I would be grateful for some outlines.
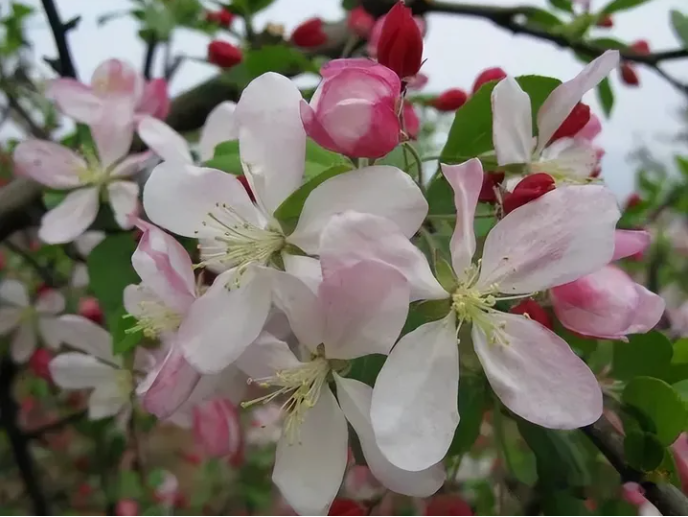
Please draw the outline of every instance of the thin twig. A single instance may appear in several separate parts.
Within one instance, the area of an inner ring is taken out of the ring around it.
[[[155,54],[157,49],[158,43],[157,39],[153,38],[147,43],[145,58],[144,57],[143,75],[146,80],[150,80],[152,75],[152,70]]]
[[[74,66],[69,47],[66,40],[66,33],[68,29],[61,21],[60,17],[53,0],[42,0],[42,4],[52,31],[58,52],[60,67],[60,76],[65,77],[77,78],[77,74]]]

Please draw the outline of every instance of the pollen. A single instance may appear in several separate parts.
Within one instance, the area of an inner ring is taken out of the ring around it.
[[[162,333],[176,331],[180,326],[182,319],[181,315],[169,308],[161,302],[150,300],[138,302],[139,314],[135,316],[130,314],[125,315],[126,318],[137,318],[137,325],[128,329],[125,333],[132,333],[140,331],[149,339],[157,339]]]

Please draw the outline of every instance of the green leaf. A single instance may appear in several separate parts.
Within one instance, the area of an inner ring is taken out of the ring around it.
[[[480,434],[480,428],[485,410],[489,399],[488,395],[489,391],[483,377],[475,375],[465,374],[460,377],[458,396],[458,406],[461,417],[448,452],[449,457],[463,454],[469,451]]]
[[[680,40],[684,47],[688,48],[688,17],[682,13],[676,10],[672,10],[670,16],[672,27],[676,35]]]
[[[232,174],[239,175],[243,174],[243,172],[239,152],[239,145],[238,141],[228,141],[218,144],[215,148],[213,158],[204,163],[204,166],[224,171]]]
[[[135,326],[135,320],[127,315],[126,311],[123,307],[110,315],[107,319],[108,328],[112,334],[113,350],[113,354],[118,355],[124,354],[135,348],[143,340],[143,335],[142,331],[138,330],[134,332],[129,330]]]
[[[386,359],[386,356],[381,354],[373,354],[357,358],[350,362],[350,369],[346,376],[346,377],[358,380],[370,386],[374,386],[377,377]]]
[[[47,210],[50,210],[54,208],[58,205],[64,200],[68,193],[67,191],[64,191],[47,189],[43,193],[43,203]]]
[[[306,180],[310,180],[332,167],[345,165],[353,169],[352,163],[346,157],[334,152],[323,148],[308,137],[306,144],[306,159],[304,176]]]
[[[563,23],[557,16],[543,9],[533,7],[528,9],[525,15],[528,24],[540,26],[546,28],[551,28],[561,26]]]
[[[250,51],[246,53],[245,62],[246,67],[249,73],[252,77],[257,77],[267,72],[288,73],[295,74],[307,71],[317,73],[317,69],[307,57],[299,50],[293,46],[281,45],[269,45],[259,49]]]
[[[596,89],[599,101],[603,109],[605,116],[609,117],[612,111],[614,103],[614,95],[608,78],[606,78],[600,82]]]
[[[297,223],[304,205],[309,194],[318,186],[325,181],[333,177],[350,171],[352,167],[348,165],[338,165],[328,169],[305,183],[288,197],[282,203],[274,212],[274,216],[282,226],[285,232],[289,233],[295,229]]]
[[[688,179],[688,157],[675,156],[675,160],[676,164],[679,170],[685,179]]]
[[[673,353],[673,348],[666,336],[656,330],[645,334],[630,335],[628,342],[614,341],[613,350],[613,362],[612,375],[619,380],[625,381],[637,376],[663,377],[671,362]]]
[[[677,382],[672,385],[673,389],[677,392],[684,402],[684,403],[688,403],[688,379]]]
[[[614,0],[611,2],[601,10],[601,14],[609,15],[613,13],[633,8],[648,2],[649,0]]]
[[[607,37],[602,38],[597,38],[588,40],[589,44],[607,49],[618,50],[624,50],[628,49],[628,45],[621,41],[613,38]]]
[[[676,438],[686,426],[688,422],[688,411],[679,394],[668,384],[661,380],[649,377],[636,377],[627,384],[622,395],[622,401],[645,417],[652,424],[650,429],[645,421],[639,421],[645,431],[654,433],[661,444],[667,446],[674,442]]]
[[[416,329],[421,325],[429,322],[438,320],[446,316],[451,311],[451,303],[449,299],[443,300],[428,300],[412,303],[409,308],[408,316],[401,334],[404,335]]]
[[[234,13],[242,15],[252,15],[270,6],[275,0],[233,0],[229,8]]]
[[[349,11],[355,8],[358,4],[358,0],[342,0],[342,8],[345,10]]]
[[[664,458],[664,448],[655,435],[635,429],[627,431],[624,441],[624,454],[629,465],[634,468],[642,471],[649,472],[657,468],[662,462]]]
[[[558,9],[571,13],[573,13],[573,6],[571,0],[548,0],[549,4]]]
[[[439,256],[435,256],[435,261],[434,259],[436,277],[441,286],[448,292],[454,292],[457,286],[457,281],[451,265],[443,258]]]
[[[582,516],[593,515],[587,508],[584,499],[577,497],[569,491],[565,490],[556,490],[554,491],[542,493],[542,515],[571,515]]]

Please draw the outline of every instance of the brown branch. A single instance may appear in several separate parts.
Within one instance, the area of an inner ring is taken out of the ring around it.
[[[76,78],[77,76],[68,44],[66,40],[66,34],[72,26],[68,24],[63,24],[60,17],[53,0],[42,0],[42,4],[44,8],[47,18],[53,34],[58,53],[59,61],[59,72],[62,77],[67,77]]]

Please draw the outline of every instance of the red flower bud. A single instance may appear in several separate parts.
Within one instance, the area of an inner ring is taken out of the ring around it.
[[[96,298],[92,297],[84,297],[79,300],[78,314],[88,319],[101,326],[104,320],[102,311]]]
[[[648,41],[646,40],[638,40],[629,46],[630,50],[634,51],[635,53],[643,55],[647,55],[651,53]]]
[[[493,204],[497,202],[495,188],[504,180],[505,174],[504,172],[486,172],[483,176],[481,191],[478,198],[480,202],[490,203]]]
[[[223,41],[215,40],[208,45],[208,61],[213,64],[226,69],[241,63],[243,56],[241,49],[227,42]]]
[[[400,1],[395,4],[386,16],[377,49],[378,62],[395,72],[402,80],[416,75],[422,66],[423,43],[422,34],[412,15],[411,10]]]
[[[550,143],[562,138],[569,138],[575,136],[589,121],[591,117],[590,107],[582,102],[579,102],[564,121],[551,138]]]
[[[470,516],[474,515],[470,505],[459,496],[455,494],[439,494],[432,497],[428,502],[425,509],[424,515],[429,516]]]
[[[553,330],[552,321],[550,315],[546,312],[544,308],[531,298],[527,298],[510,309],[510,312],[514,314],[519,314],[526,315],[531,319],[539,323],[548,329]]]
[[[212,23],[216,23],[223,27],[229,27],[233,20],[235,15],[231,12],[226,9],[221,9],[217,11],[206,11],[206,20]]]
[[[115,515],[120,516],[135,516],[139,515],[139,506],[137,501],[130,499],[122,499],[116,503],[115,511]]]
[[[363,6],[358,6],[350,11],[347,22],[348,28],[354,33],[361,38],[366,39],[369,37],[375,23],[373,16],[366,11]]]
[[[482,71],[475,80],[473,85],[472,92],[474,94],[479,90],[481,86],[489,82],[494,81],[499,81],[507,77],[506,72],[502,68],[498,67],[492,67],[494,68],[489,68]]]
[[[630,63],[624,62],[620,66],[621,79],[626,85],[633,86],[639,86],[640,83],[639,78],[635,69]]]
[[[613,18],[609,15],[604,15],[603,17],[599,19],[596,25],[599,27],[608,28],[610,28],[614,26]]]
[[[540,197],[555,188],[555,182],[553,178],[545,173],[537,173],[527,176],[517,184],[514,190],[504,198],[503,203],[504,214],[507,214],[521,206]]]
[[[333,516],[359,516],[368,515],[367,509],[359,502],[354,500],[343,498],[336,498],[332,503],[328,515]]]
[[[642,200],[638,193],[634,193],[630,195],[626,201],[625,209],[627,210],[635,207],[642,203]]]
[[[291,38],[292,43],[297,46],[306,48],[317,47],[323,45],[327,42],[327,36],[323,29],[323,21],[319,18],[311,18],[300,24],[293,32]]]
[[[28,364],[29,368],[34,375],[47,381],[52,383],[52,379],[49,367],[50,362],[53,358],[53,354],[45,348],[39,348],[34,351],[29,360]]]
[[[36,296],[39,297],[47,292],[51,291],[53,287],[51,287],[44,282],[41,282],[36,289]]]
[[[437,110],[446,112],[458,110],[467,100],[467,94],[463,90],[456,88],[448,89],[429,103]]]

